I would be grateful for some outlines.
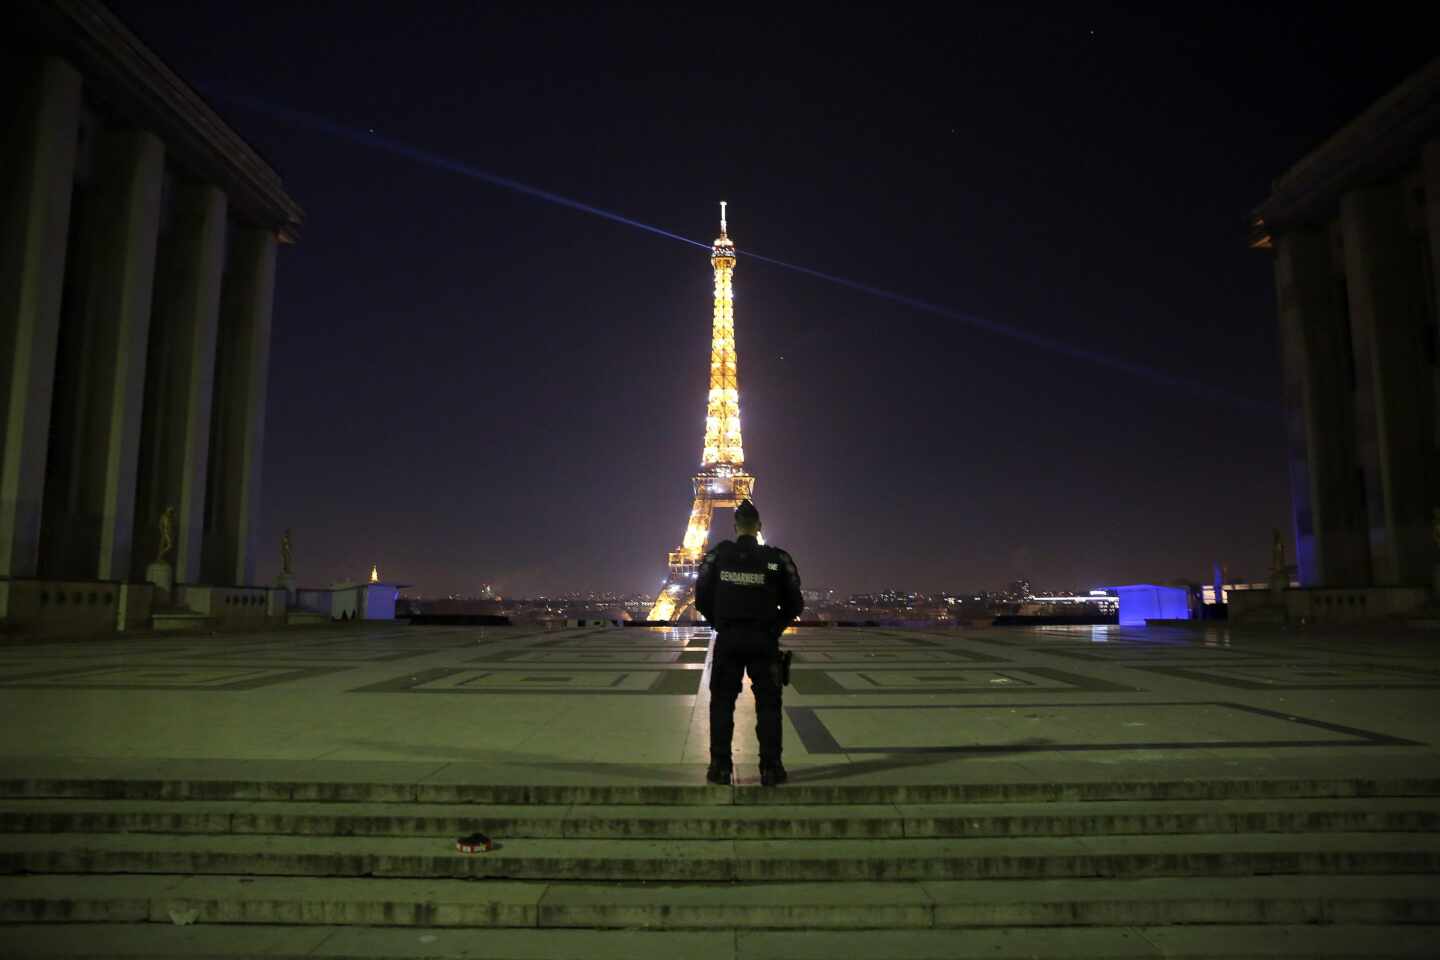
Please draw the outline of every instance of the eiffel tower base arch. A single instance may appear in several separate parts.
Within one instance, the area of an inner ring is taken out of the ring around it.
[[[718,468],[697,473],[692,479],[694,500],[685,535],[680,545],[668,554],[668,574],[647,619],[654,621],[678,621],[684,619],[699,619],[694,607],[694,591],[698,567],[705,554],[715,509],[733,509],[746,499],[753,499],[755,478],[747,473]]]

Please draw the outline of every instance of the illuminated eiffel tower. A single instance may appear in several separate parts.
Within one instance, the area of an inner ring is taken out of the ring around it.
[[[696,570],[705,552],[715,508],[733,508],[752,496],[755,480],[745,471],[739,412],[737,353],[735,343],[732,280],[736,259],[735,248],[727,233],[725,202],[721,202],[720,236],[713,243],[711,261],[714,272],[714,296],[711,358],[705,435],[700,471],[692,477],[694,502],[681,545],[668,554],[668,575],[648,618],[659,621],[677,620],[693,607]]]

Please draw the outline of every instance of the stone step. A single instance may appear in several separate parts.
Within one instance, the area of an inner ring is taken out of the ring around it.
[[[587,838],[781,839],[1140,835],[1275,832],[1432,832],[1440,828],[1440,798],[1387,798],[1194,801],[1115,801],[942,805],[935,804],[678,806],[511,805],[56,799],[0,800],[0,833],[96,833],[269,834],[319,836],[413,836],[452,837],[478,830],[497,838]]]
[[[544,880],[745,881],[869,881],[1086,877],[1237,876],[1256,874],[1423,874],[1440,872],[1440,835],[1412,833],[1339,833],[1314,835],[1282,834],[924,839],[737,840],[537,839],[504,841],[490,854],[457,854],[448,838],[126,834],[0,835],[0,873],[176,873],[304,876],[483,877]]]
[[[1135,780],[1098,779],[914,784],[909,785],[804,783],[805,771],[797,769],[785,787],[631,784],[517,784],[347,780],[106,778],[38,777],[0,779],[0,798],[86,798],[190,800],[234,800],[525,805],[583,804],[672,806],[986,803],[1136,800],[1180,800],[1207,801],[1246,798],[1440,797],[1440,777],[1300,777],[1284,778],[1196,777]]]
[[[440,880],[206,876],[35,876],[0,878],[0,923],[67,923],[174,922],[250,924],[631,929],[897,929],[1194,924],[1369,924],[1440,923],[1440,886],[1433,877],[1399,876],[1194,878],[735,884],[608,884]]]
[[[1358,960],[1433,960],[1440,927],[1424,925],[1388,928],[1369,926],[1212,926],[1076,928],[1006,928],[966,931],[962,936],[952,930],[762,931],[758,930],[648,931],[438,929],[424,932],[405,928],[323,926],[301,927],[135,924],[15,925],[3,930],[10,952],[28,958],[148,958],[229,958],[263,956],[277,960],[384,960],[403,958],[491,960],[627,960],[680,957],[690,960],[990,960]]]

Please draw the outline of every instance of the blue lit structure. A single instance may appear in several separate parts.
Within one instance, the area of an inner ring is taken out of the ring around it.
[[[1188,589],[1183,587],[1171,587],[1148,584],[1103,587],[1103,589],[1116,592],[1119,599],[1119,624],[1144,626],[1147,619],[1187,620],[1192,618]]]

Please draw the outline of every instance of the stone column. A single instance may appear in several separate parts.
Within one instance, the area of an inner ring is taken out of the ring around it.
[[[1422,282],[1420,253],[1406,223],[1404,190],[1396,183],[1354,191],[1342,197],[1341,210],[1352,331],[1358,370],[1359,402],[1369,408],[1360,423],[1360,442],[1374,447],[1361,455],[1373,465],[1365,483],[1377,485],[1371,510],[1371,554],[1376,585],[1424,586],[1430,584],[1432,555],[1427,468],[1433,443],[1433,405],[1429,404],[1434,381],[1427,342],[1426,295]]]
[[[0,402],[3,406],[3,434],[0,438],[0,576],[30,577],[37,573],[45,470],[72,188],[76,161],[82,79],[70,65],[55,59],[17,62],[12,111],[4,131],[5,164],[0,185],[0,363]]]
[[[1430,256],[1429,267],[1432,351],[1436,359],[1432,363],[1431,389],[1432,431],[1430,457],[1431,469],[1427,486],[1430,492],[1430,509],[1433,527],[1435,523],[1435,511],[1440,510],[1440,137],[1428,142],[1423,151],[1423,179],[1426,202],[1424,221]],[[1440,541],[1440,531],[1432,531],[1432,588],[1440,600]]]
[[[77,195],[70,265],[67,274],[56,368],[56,391],[46,483],[41,573],[51,577],[125,579],[130,571],[131,537],[145,367],[164,167],[164,146],[153,134],[131,129],[108,129],[95,138],[93,180]]]
[[[1284,392],[1300,580],[1303,586],[1367,586],[1371,581],[1365,510],[1355,443],[1354,373],[1343,281],[1332,260],[1329,236],[1326,230],[1295,229],[1276,237],[1275,270],[1285,388]]]
[[[258,517],[276,250],[276,238],[272,230],[238,225],[232,229],[226,274],[223,283],[207,491],[203,574],[207,583],[241,585],[254,583],[256,522]]]
[[[170,558],[179,583],[200,582],[206,476],[215,370],[216,341],[226,234],[227,200],[223,192],[213,186],[177,180],[174,185],[171,222],[161,239],[145,387],[145,414],[141,440],[132,570],[140,571],[157,558],[159,520],[166,507],[176,507],[175,552]]]

